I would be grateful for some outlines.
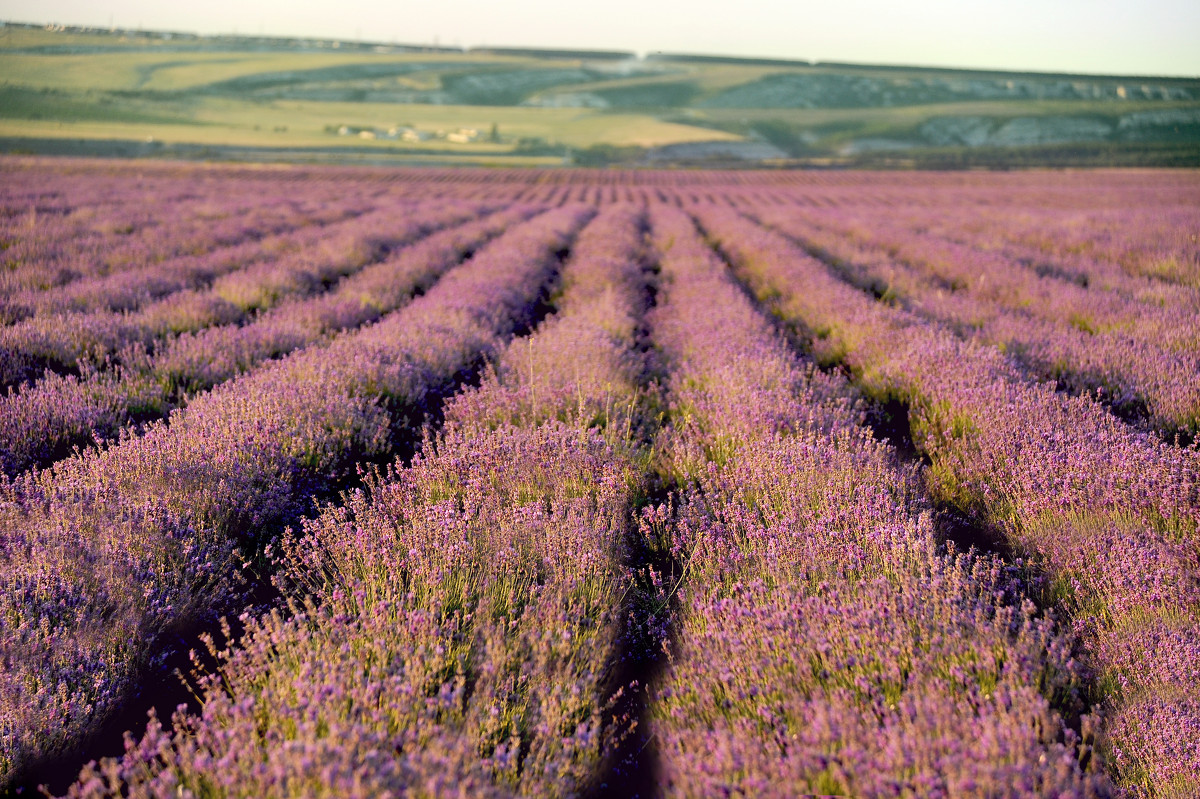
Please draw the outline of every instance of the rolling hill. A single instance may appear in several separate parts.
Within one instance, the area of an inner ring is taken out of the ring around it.
[[[685,54],[498,48],[463,49],[396,44],[31,26],[6,23],[0,33],[0,151],[254,160],[537,165],[677,165],[953,167],[1200,165],[1200,79],[1026,73],[738,58]]]

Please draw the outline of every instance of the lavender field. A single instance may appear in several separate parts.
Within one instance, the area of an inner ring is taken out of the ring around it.
[[[1177,171],[946,173],[454,170],[227,166],[4,158],[0,174],[0,795],[172,797],[732,797],[1200,797],[1200,173]]]

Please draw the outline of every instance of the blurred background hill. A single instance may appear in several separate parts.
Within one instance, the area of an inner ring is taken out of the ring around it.
[[[1200,166],[1200,78],[1030,73],[739,58],[686,54],[498,48],[468,49],[387,43],[37,26],[8,23],[0,31],[0,152],[200,158],[264,161],[556,165],[916,167],[933,168],[1060,166]]]

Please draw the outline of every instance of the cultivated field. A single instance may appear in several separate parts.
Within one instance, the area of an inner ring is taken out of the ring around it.
[[[406,170],[219,166],[7,158],[0,173],[0,793],[39,785],[74,796],[1072,796],[1200,796],[1200,175],[1188,172],[933,174]]]
[[[1200,79],[1052,74],[728,58],[679,54],[437,47],[428,45],[85,29],[63,30],[0,23],[0,152],[214,159],[251,161],[561,165],[641,164],[744,165],[789,163],[951,168],[971,166],[1200,166]]]

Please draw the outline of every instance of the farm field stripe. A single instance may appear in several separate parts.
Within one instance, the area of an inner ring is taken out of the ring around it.
[[[511,225],[531,216],[535,210],[524,206],[434,233],[410,243],[353,275],[340,279],[327,293],[285,302],[256,317],[251,323],[208,328],[167,341],[158,352],[136,356],[105,372],[87,372],[81,377],[48,375],[34,385],[0,397],[0,468],[11,477],[32,466],[42,466],[97,438],[109,439],[127,423],[161,417],[194,396],[259,365],[325,339],[339,331],[360,327],[405,304],[414,292],[423,291],[467,251],[472,250]]]
[[[591,781],[606,749],[620,733],[603,718],[612,705],[609,657],[621,627],[621,600],[630,582],[623,556],[632,523],[631,508],[641,481],[632,456],[645,393],[637,332],[646,299],[639,211],[617,207],[603,212],[581,233],[564,271],[558,311],[528,336],[508,343],[482,384],[449,401],[444,432],[407,468],[400,464],[368,481],[367,491],[350,496],[345,507],[328,507],[289,548],[285,574],[306,592],[289,619],[277,612],[254,623],[240,646],[220,652],[221,670],[203,682],[204,711],[197,715],[177,714],[170,732],[156,723],[126,758],[85,771],[72,796],[101,796],[168,786],[279,795],[365,796],[421,790],[485,796],[574,796]],[[322,743],[335,735],[339,750]]]
[[[696,209],[705,227],[731,256],[749,287],[810,337],[818,357],[847,364],[865,390],[879,398],[895,397],[908,405],[914,442],[932,461],[928,480],[935,495],[968,516],[996,526],[1052,580],[1046,593],[1080,630],[1109,721],[1105,749],[1119,778],[1133,789],[1166,796],[1200,786],[1200,707],[1195,642],[1200,639],[1200,578],[1196,554],[1197,526],[1200,522],[1200,460],[1196,452],[1172,447],[1125,427],[1091,399],[1062,397],[1049,387],[1026,382],[995,349],[962,342],[904,312],[876,304],[791,243],[730,211]]]
[[[1189,441],[1200,429],[1200,358],[1177,352],[1113,330],[1092,330],[1080,316],[1068,314],[1056,321],[1012,310],[1007,306],[1025,304],[1025,299],[1003,304],[983,295],[974,279],[927,273],[892,255],[890,247],[865,245],[820,230],[793,212],[750,209],[746,215],[791,238],[849,282],[887,302],[898,303],[915,315],[948,325],[960,336],[1002,347],[1038,379],[1053,380],[1076,393],[1092,392],[1122,418],[1144,419],[1168,442],[1179,434]],[[1049,306],[1065,305],[1053,290],[1060,281],[1046,280],[1034,304]],[[1132,301],[1124,300],[1133,316],[1140,312]],[[990,276],[995,270],[981,269],[977,274]]]
[[[75,368],[80,356],[98,360],[120,349],[129,340],[151,342],[153,338],[238,318],[240,313],[235,306],[211,292],[212,282],[244,269],[263,274],[303,257],[303,251],[319,246],[321,237],[361,222],[351,215],[323,229],[309,228],[287,235],[253,242],[196,259],[187,259],[184,271],[195,269],[200,281],[192,290],[173,291],[149,303],[142,303],[134,313],[123,307],[125,300],[108,291],[99,291],[101,297],[111,297],[118,310],[72,310],[29,318],[29,308],[10,305],[7,310],[19,316],[10,327],[0,329],[0,340],[7,357],[0,376],[7,385],[36,375],[42,363],[61,369]],[[156,281],[151,277],[123,286],[135,298]],[[152,269],[167,273],[177,270],[178,261],[155,265]],[[127,276],[116,275],[114,279],[125,284]]]
[[[258,262],[218,277],[207,290],[178,292],[130,314],[101,311],[32,318],[0,330],[0,385],[10,385],[32,378],[48,367],[60,371],[79,369],[82,362],[102,362],[114,355],[118,360],[135,355],[138,346],[152,349],[171,335],[244,320],[253,312],[272,307],[288,297],[323,292],[328,284],[379,259],[388,247],[403,244],[426,231],[459,221],[469,212],[462,205],[434,204],[409,216],[404,205],[379,208],[340,227],[335,237],[327,231],[313,231],[310,248],[302,246],[278,259]]]
[[[0,660],[0,781],[8,783],[36,761],[67,749],[137,688],[128,682],[139,667],[151,666],[176,629],[228,607],[240,591],[239,549],[304,511],[314,492],[331,489],[354,472],[357,462],[384,456],[412,437],[435,404],[510,336],[535,318],[537,301],[558,270],[558,256],[592,211],[573,207],[548,212],[506,232],[399,312],[321,348],[311,348],[216,388],[143,435],[101,452],[88,453],[2,488],[0,535],[9,587],[0,598]]]
[[[897,465],[894,453],[857,424],[859,412],[844,382],[801,367],[679,209],[653,208],[653,234],[661,249],[664,299],[651,315],[653,338],[668,362],[671,424],[660,443],[664,460],[689,490],[676,520],[656,519],[669,534],[683,573],[675,586],[680,604],[679,637],[653,719],[664,757],[666,795],[913,795],[1005,792],[1104,794],[1105,780],[1079,767],[1088,750],[1066,726],[1060,713],[1075,710],[1077,682],[1067,641],[1024,595],[1024,586],[995,559],[946,552],[937,545],[915,472]]]

